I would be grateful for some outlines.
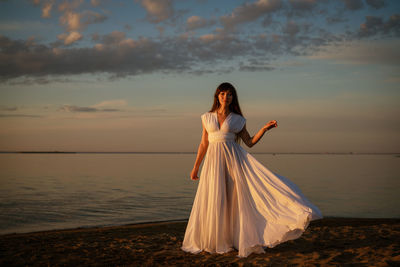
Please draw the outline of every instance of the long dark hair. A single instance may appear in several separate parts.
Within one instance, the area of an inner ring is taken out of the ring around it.
[[[227,82],[224,82],[219,85],[216,90],[214,96],[214,101],[211,109],[210,112],[213,112],[217,110],[220,106],[219,100],[218,99],[218,95],[222,92],[230,92],[232,95],[232,101],[230,105],[229,104],[229,109],[230,111],[240,115],[243,116],[239,105],[238,98],[236,91],[236,90],[233,85]],[[238,135],[239,134],[236,134],[235,141],[240,144],[240,139]]]
[[[224,92],[229,91],[232,95],[232,101],[230,105],[229,104],[229,109],[230,111],[240,115],[243,116],[239,105],[238,98],[236,91],[236,90],[233,85],[227,82],[224,82],[219,85],[216,90],[214,96],[214,101],[211,109],[210,112],[213,112],[217,110],[220,106],[219,99],[218,101],[218,96],[220,92]]]

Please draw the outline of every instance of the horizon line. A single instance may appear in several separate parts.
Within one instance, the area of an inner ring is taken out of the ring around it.
[[[195,154],[198,152],[192,151],[193,152],[183,151],[70,151],[48,150],[44,150],[42,151],[0,151],[0,153],[6,154],[8,153],[12,154],[19,153],[23,153],[27,154],[31,153],[33,154],[37,153],[48,154],[58,154],[56,153],[65,154]],[[343,155],[343,154],[347,155],[356,154],[360,155],[361,154],[385,154],[389,155],[396,154],[400,154],[400,152],[356,152],[352,151],[346,152],[331,152],[327,151],[325,152],[251,152],[251,154],[339,154]]]

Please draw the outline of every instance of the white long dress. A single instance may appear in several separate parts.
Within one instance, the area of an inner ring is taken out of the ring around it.
[[[198,187],[185,233],[182,249],[187,252],[198,253],[204,250],[211,253],[222,253],[229,252],[234,248],[238,250],[238,257],[246,257],[252,253],[264,253],[264,247],[273,247],[280,243],[300,237],[311,221],[322,218],[322,215],[318,208],[309,202],[296,185],[287,179],[269,170],[261,164],[238,144],[235,141],[235,136],[245,125],[245,118],[235,113],[231,112],[219,128],[216,112],[207,112],[201,116],[202,122],[208,133],[209,146],[204,161],[199,181]]]

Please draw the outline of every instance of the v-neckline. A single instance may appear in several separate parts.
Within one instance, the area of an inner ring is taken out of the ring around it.
[[[229,113],[221,124],[220,125],[218,118],[218,114],[216,110],[215,113],[217,123],[218,127],[218,128],[220,131],[225,122],[229,117],[232,113],[232,112]]]

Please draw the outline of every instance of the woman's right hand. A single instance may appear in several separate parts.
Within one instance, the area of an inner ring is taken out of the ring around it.
[[[190,176],[191,180],[197,180],[200,178],[196,175],[198,174],[198,169],[194,168],[193,169],[191,172]]]
[[[265,131],[269,130],[275,127],[277,127],[277,122],[276,120],[272,120],[270,121],[266,124],[265,124],[263,128],[264,128]]]

